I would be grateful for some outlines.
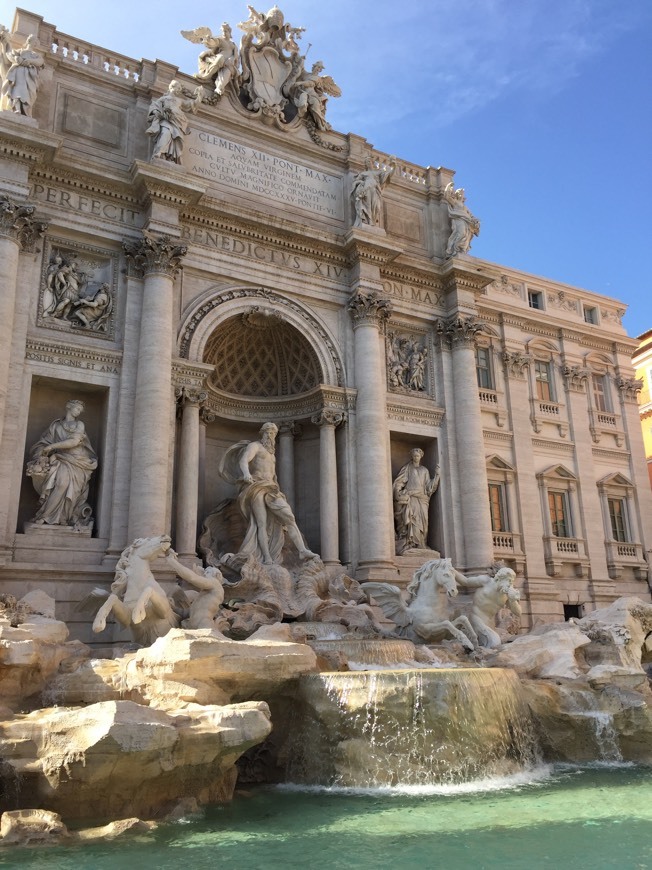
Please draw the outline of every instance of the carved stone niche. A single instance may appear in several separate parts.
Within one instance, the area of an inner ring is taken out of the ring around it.
[[[45,245],[40,283],[37,324],[46,328],[69,332],[74,331],[110,340],[114,338],[118,267],[118,254],[83,244],[71,244],[64,240],[48,238]]]
[[[388,327],[386,338],[387,381],[389,390],[395,392],[428,395],[428,363],[429,351],[425,335],[411,335]]]

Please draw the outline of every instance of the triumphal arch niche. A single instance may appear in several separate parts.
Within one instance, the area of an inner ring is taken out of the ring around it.
[[[262,422],[273,421],[279,426],[276,467],[279,483],[311,548],[320,552],[325,563],[339,564],[341,553],[338,486],[338,464],[344,464],[344,441],[335,431],[342,431],[349,406],[354,403],[355,393],[344,386],[344,366],[334,339],[307,307],[290,298],[264,288],[241,288],[208,292],[189,313],[179,349],[181,355],[191,361],[201,362],[206,371],[201,397],[200,421],[202,446],[198,460],[201,498],[197,513],[204,519],[232,496],[232,488],[219,473],[220,459],[233,442],[255,438]],[[182,423],[186,413],[196,414],[181,387]],[[204,550],[212,543],[204,528],[201,544]],[[315,494],[316,484],[325,504],[323,511]],[[195,541],[189,539],[188,545],[194,553]]]
[[[82,640],[92,639],[74,605],[92,586],[109,584],[121,552],[136,538],[171,534],[182,561],[239,549],[237,512],[222,506],[249,503],[264,550],[259,495],[249,497],[247,461],[262,469],[276,531],[288,529],[300,560],[318,553],[333,576],[339,562],[355,579],[408,582],[415,568],[439,552],[463,572],[481,572],[500,561],[517,570],[526,619],[548,619],[640,592],[646,561],[652,501],[644,466],[631,355],[635,345],[622,328],[623,306],[617,301],[479,259],[469,252],[481,227],[451,169],[416,166],[376,148],[359,135],[332,129],[333,103],[342,96],[324,44],[307,63],[303,29],[275,7],[263,13],[251,6],[240,24],[179,20],[179,45],[196,44],[198,60],[184,70],[167,61],[136,60],[62,32],[36,14],[19,9],[10,28],[0,27],[0,577],[10,593],[21,594],[25,583],[45,584]],[[233,448],[246,442],[237,472],[229,464]],[[219,520],[206,544],[206,519]]]

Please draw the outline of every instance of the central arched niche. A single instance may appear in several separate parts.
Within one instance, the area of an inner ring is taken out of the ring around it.
[[[268,420],[280,423],[278,416],[279,399],[299,398],[328,381],[317,352],[307,337],[299,329],[271,307],[256,305],[236,313],[219,323],[206,340],[202,361],[214,367],[208,385],[214,388],[218,407],[224,394],[244,400],[255,400],[257,421],[248,416],[238,420],[231,418],[232,408],[223,414],[217,411],[215,420],[207,426],[203,480],[205,507],[204,516],[215,506],[237,494],[236,489],[221,479],[218,469],[221,458],[231,445],[242,440],[256,440],[261,422]],[[319,482],[319,431],[309,418],[302,415],[293,446],[295,487],[291,502],[300,528],[311,548],[318,551],[320,538],[318,486]]]
[[[265,398],[300,395],[316,387],[325,380],[317,355],[305,336],[273,310],[254,306],[245,312],[236,315],[221,323],[207,341],[202,361],[215,366],[211,381],[216,388],[232,395]]]

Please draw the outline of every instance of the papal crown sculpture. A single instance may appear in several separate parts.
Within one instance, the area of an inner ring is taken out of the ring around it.
[[[222,26],[221,34],[214,36],[210,28],[204,26],[181,32],[186,39],[205,46],[198,59],[198,71],[194,76],[206,87],[211,87],[212,93],[206,95],[206,102],[220,99],[230,86],[248,110],[281,127],[285,126],[298,117],[303,119],[311,131],[325,131],[331,129],[325,117],[328,96],[339,97],[342,92],[330,76],[321,75],[325,65],[320,61],[315,62],[309,72],[306,68],[306,56],[300,53],[298,42],[305,28],[292,27],[285,19],[281,10],[276,5],[267,13],[260,13],[249,5],[249,18],[237,25],[243,32],[239,50],[233,41],[231,26],[225,22]]]

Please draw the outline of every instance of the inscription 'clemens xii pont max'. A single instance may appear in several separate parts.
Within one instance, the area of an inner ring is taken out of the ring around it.
[[[201,130],[190,133],[184,157],[184,166],[193,174],[213,183],[238,190],[255,198],[264,197],[288,206],[343,221],[343,202],[342,179],[284,158],[274,156]]]

